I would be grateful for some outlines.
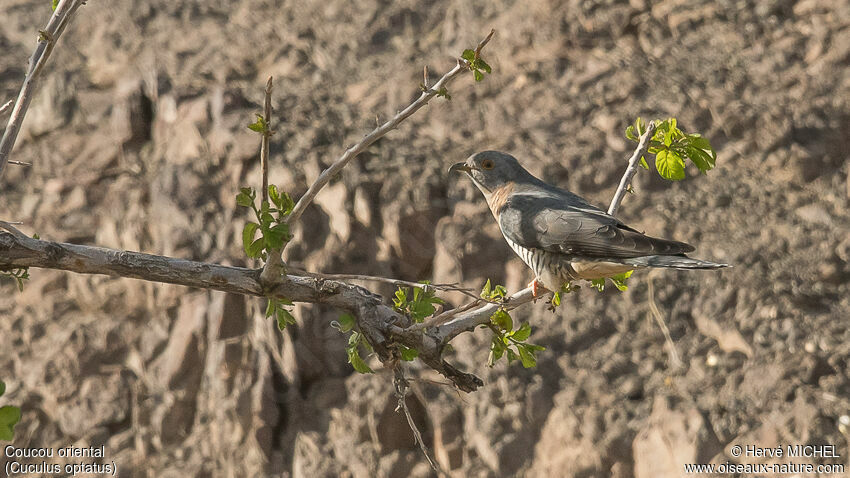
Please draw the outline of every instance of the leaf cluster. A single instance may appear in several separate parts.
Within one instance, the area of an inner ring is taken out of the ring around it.
[[[624,291],[628,289],[626,282],[631,275],[635,271],[631,270],[608,278],[619,291]],[[600,292],[604,291],[606,278],[597,279],[591,280],[591,287],[596,288]]]
[[[292,211],[295,205],[288,193],[281,191],[274,185],[268,185],[268,191],[269,201],[262,200],[258,208],[256,204],[257,194],[253,188],[244,187],[236,197],[237,205],[250,208],[255,214],[256,222],[252,221],[247,222],[242,230],[243,247],[248,257],[267,259],[269,250],[281,250],[292,237],[285,219]],[[258,232],[261,234],[256,238]]]
[[[704,174],[715,167],[716,153],[708,140],[697,133],[687,134],[678,128],[676,118],[668,118],[666,121],[655,120],[656,130],[649,143],[648,152],[656,156],[656,168],[661,176],[669,180],[680,180],[685,178],[685,159],[689,159]],[[626,128],[625,134],[627,138],[637,142],[647,129],[645,122],[639,117],[634,123]],[[644,157],[641,157],[641,166],[650,169]]]
[[[399,287],[394,294],[393,303],[395,310],[408,316],[415,322],[419,323],[423,322],[425,318],[434,314],[436,310],[435,304],[444,304],[443,300],[435,296],[435,291],[431,288],[415,288]],[[421,283],[428,285],[427,281]]]
[[[476,55],[475,51],[471,49],[467,49],[462,52],[461,58],[467,61],[467,66],[473,73],[474,80],[478,82],[482,81],[485,73],[489,74],[493,71],[489,64],[481,57]]]
[[[371,352],[371,348],[360,332],[355,329],[356,322],[355,317],[350,314],[344,314],[333,324],[341,333],[351,333],[346,348],[348,360],[356,372],[363,373],[375,373],[366,363],[360,355],[360,347],[362,346]]]
[[[490,324],[482,326],[490,328],[493,333],[488,361],[488,366],[492,367],[501,357],[506,356],[509,363],[519,359],[525,368],[531,368],[536,366],[536,352],[546,350],[543,346],[527,343],[532,331],[531,325],[527,321],[515,330],[513,319],[508,311],[501,307],[490,317]],[[504,299],[506,295],[506,287],[499,285],[491,287],[489,278],[481,292],[481,297],[490,300]]]
[[[0,440],[7,441],[11,441],[14,437],[14,428],[21,418],[21,411],[19,407],[7,405],[7,406],[0,407]],[[4,382],[0,380],[0,396],[2,396],[5,392],[6,387]]]

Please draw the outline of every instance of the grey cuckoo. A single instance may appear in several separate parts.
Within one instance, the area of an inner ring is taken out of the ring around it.
[[[532,283],[536,297],[538,284],[557,292],[565,282],[581,279],[591,280],[608,277],[634,269],[648,267],[683,269],[716,269],[728,266],[724,264],[689,258],[684,254],[695,250],[692,246],[682,242],[650,237],[630,227],[576,195],[541,181],[525,170],[512,155],[496,151],[484,151],[471,156],[464,162],[454,164],[449,171],[465,172],[483,194],[509,246],[534,271],[535,279]]]

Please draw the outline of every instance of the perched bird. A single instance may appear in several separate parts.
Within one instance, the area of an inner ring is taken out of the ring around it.
[[[592,280],[611,276],[638,268],[651,267],[682,269],[718,269],[729,265],[690,258],[684,254],[694,250],[693,246],[680,242],[650,237],[628,226],[575,194],[548,184],[527,172],[512,155],[495,151],[484,151],[471,156],[464,162],[454,164],[449,171],[465,172],[483,194],[509,246],[534,271],[535,279],[531,282],[536,297],[539,284],[552,291],[557,291],[567,282],[580,279]]]

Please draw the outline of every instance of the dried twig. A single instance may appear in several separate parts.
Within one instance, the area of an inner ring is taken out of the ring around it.
[[[640,138],[638,145],[629,160],[627,168],[621,180],[610,205],[607,211],[609,215],[615,215],[639,166],[640,158],[646,154],[649,146],[650,141],[654,134],[656,129],[655,123],[650,121],[647,126],[647,130]]]
[[[459,58],[456,66],[442,77],[430,88],[426,88],[417,99],[397,114],[367,135],[361,140],[343,153],[333,164],[323,171],[298,201],[288,219],[289,224],[295,224],[303,213],[306,208],[314,199],[320,190],[355,157],[376,141],[394,129],[402,122],[421,108],[437,95],[440,90],[463,72],[468,70],[469,62]],[[492,37],[495,30],[491,30],[485,39],[481,41],[476,49],[476,56]]]
[[[29,67],[0,143],[0,179],[4,172],[25,116],[27,110],[32,99],[39,76],[57,41],[68,24],[76,11],[81,5],[85,4],[85,0],[60,0],[48,23],[47,27],[39,32],[38,43],[34,52],[29,61]]]
[[[654,294],[654,280],[652,272],[648,277],[648,301],[651,313],[651,314],[662,332],[669,349],[670,363],[672,369],[677,370],[683,366],[683,363],[679,357],[675,344],[673,341],[668,328],[664,319],[656,304]]]
[[[443,473],[439,466],[430,456],[427,446],[422,438],[421,434],[410,413],[406,403],[406,397],[408,386],[408,382],[404,375],[401,364],[397,363],[394,368],[394,382],[395,394],[398,400],[396,411],[403,411],[406,417],[409,426],[413,432],[415,441],[419,446],[433,470],[442,477]]]

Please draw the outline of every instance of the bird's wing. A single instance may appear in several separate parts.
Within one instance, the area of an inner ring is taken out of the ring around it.
[[[554,194],[544,191],[512,194],[500,210],[499,225],[506,238],[524,247],[543,250],[588,259],[630,258],[651,255],[674,255],[694,251],[693,247],[685,243],[655,238],[643,234],[627,226],[605,212],[590,205],[582,199],[572,194]]]

